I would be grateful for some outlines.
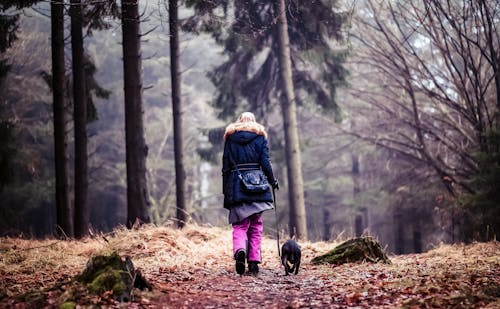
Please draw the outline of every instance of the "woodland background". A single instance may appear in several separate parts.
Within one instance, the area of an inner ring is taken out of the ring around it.
[[[500,220],[500,137],[498,127],[500,100],[499,3],[495,1],[309,1],[286,1],[298,121],[308,239],[325,240],[370,233],[393,253],[420,252],[438,243],[495,239]],[[269,130],[272,162],[282,188],[277,193],[278,225],[283,234],[291,233],[286,163],[280,89],[270,84],[278,80],[276,60],[271,57],[274,46],[266,38],[273,35],[277,12],[270,1],[181,1],[179,6],[181,82],[183,109],[183,139],[187,221],[220,226],[227,225],[227,211],[222,209],[221,178],[221,130],[242,111],[251,110]],[[57,233],[57,220],[52,81],[51,5],[48,1],[0,1],[0,228],[2,235],[47,236]],[[86,134],[88,138],[88,189],[89,225],[93,231],[108,231],[128,221],[125,131],[122,17],[120,4],[112,1],[83,1],[83,34],[87,101]],[[146,176],[149,219],[157,225],[178,223],[173,126],[169,20],[168,3],[161,1],[140,1],[140,11],[144,136],[147,147]],[[69,11],[73,4],[65,3],[65,77],[64,91],[67,128],[69,201],[74,202],[75,170],[72,51]],[[267,233],[274,234],[274,213],[268,212],[265,219]]]

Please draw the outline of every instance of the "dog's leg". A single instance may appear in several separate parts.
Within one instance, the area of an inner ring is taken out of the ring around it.
[[[295,270],[295,275],[297,275],[299,270],[300,262],[300,257],[296,262],[295,266],[294,264]]]
[[[288,275],[289,272],[288,267],[289,269],[288,265],[287,260],[287,255],[282,255],[282,265],[284,266],[285,270],[285,275]]]
[[[291,273],[290,267],[286,261],[285,270],[285,275],[289,275],[289,273]]]

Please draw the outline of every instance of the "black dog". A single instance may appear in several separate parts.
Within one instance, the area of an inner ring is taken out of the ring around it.
[[[285,241],[282,247],[281,252],[282,265],[285,267],[285,271],[286,275],[293,272],[297,275],[301,261],[301,249],[297,242],[292,239]],[[291,263],[292,267],[289,267]]]

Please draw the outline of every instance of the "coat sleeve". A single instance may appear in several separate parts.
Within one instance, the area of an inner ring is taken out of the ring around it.
[[[223,194],[225,194],[226,183],[227,183],[230,172],[230,167],[228,153],[229,149],[228,148],[228,141],[226,140],[224,144],[224,149],[222,159],[222,178],[223,182],[222,184],[223,190]]]
[[[275,179],[273,171],[272,165],[269,154],[269,148],[267,138],[266,140],[263,136],[262,139],[263,139],[262,146],[262,151],[260,159],[260,164],[264,173],[268,179],[268,180],[271,184],[275,182]]]

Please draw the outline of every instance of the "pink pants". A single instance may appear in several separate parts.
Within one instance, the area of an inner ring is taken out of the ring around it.
[[[247,253],[248,261],[261,262],[261,242],[263,230],[263,224],[261,216],[261,213],[257,213],[239,222],[232,224],[233,228],[233,252],[235,255],[238,250],[243,249]],[[248,244],[248,250],[246,249]]]

